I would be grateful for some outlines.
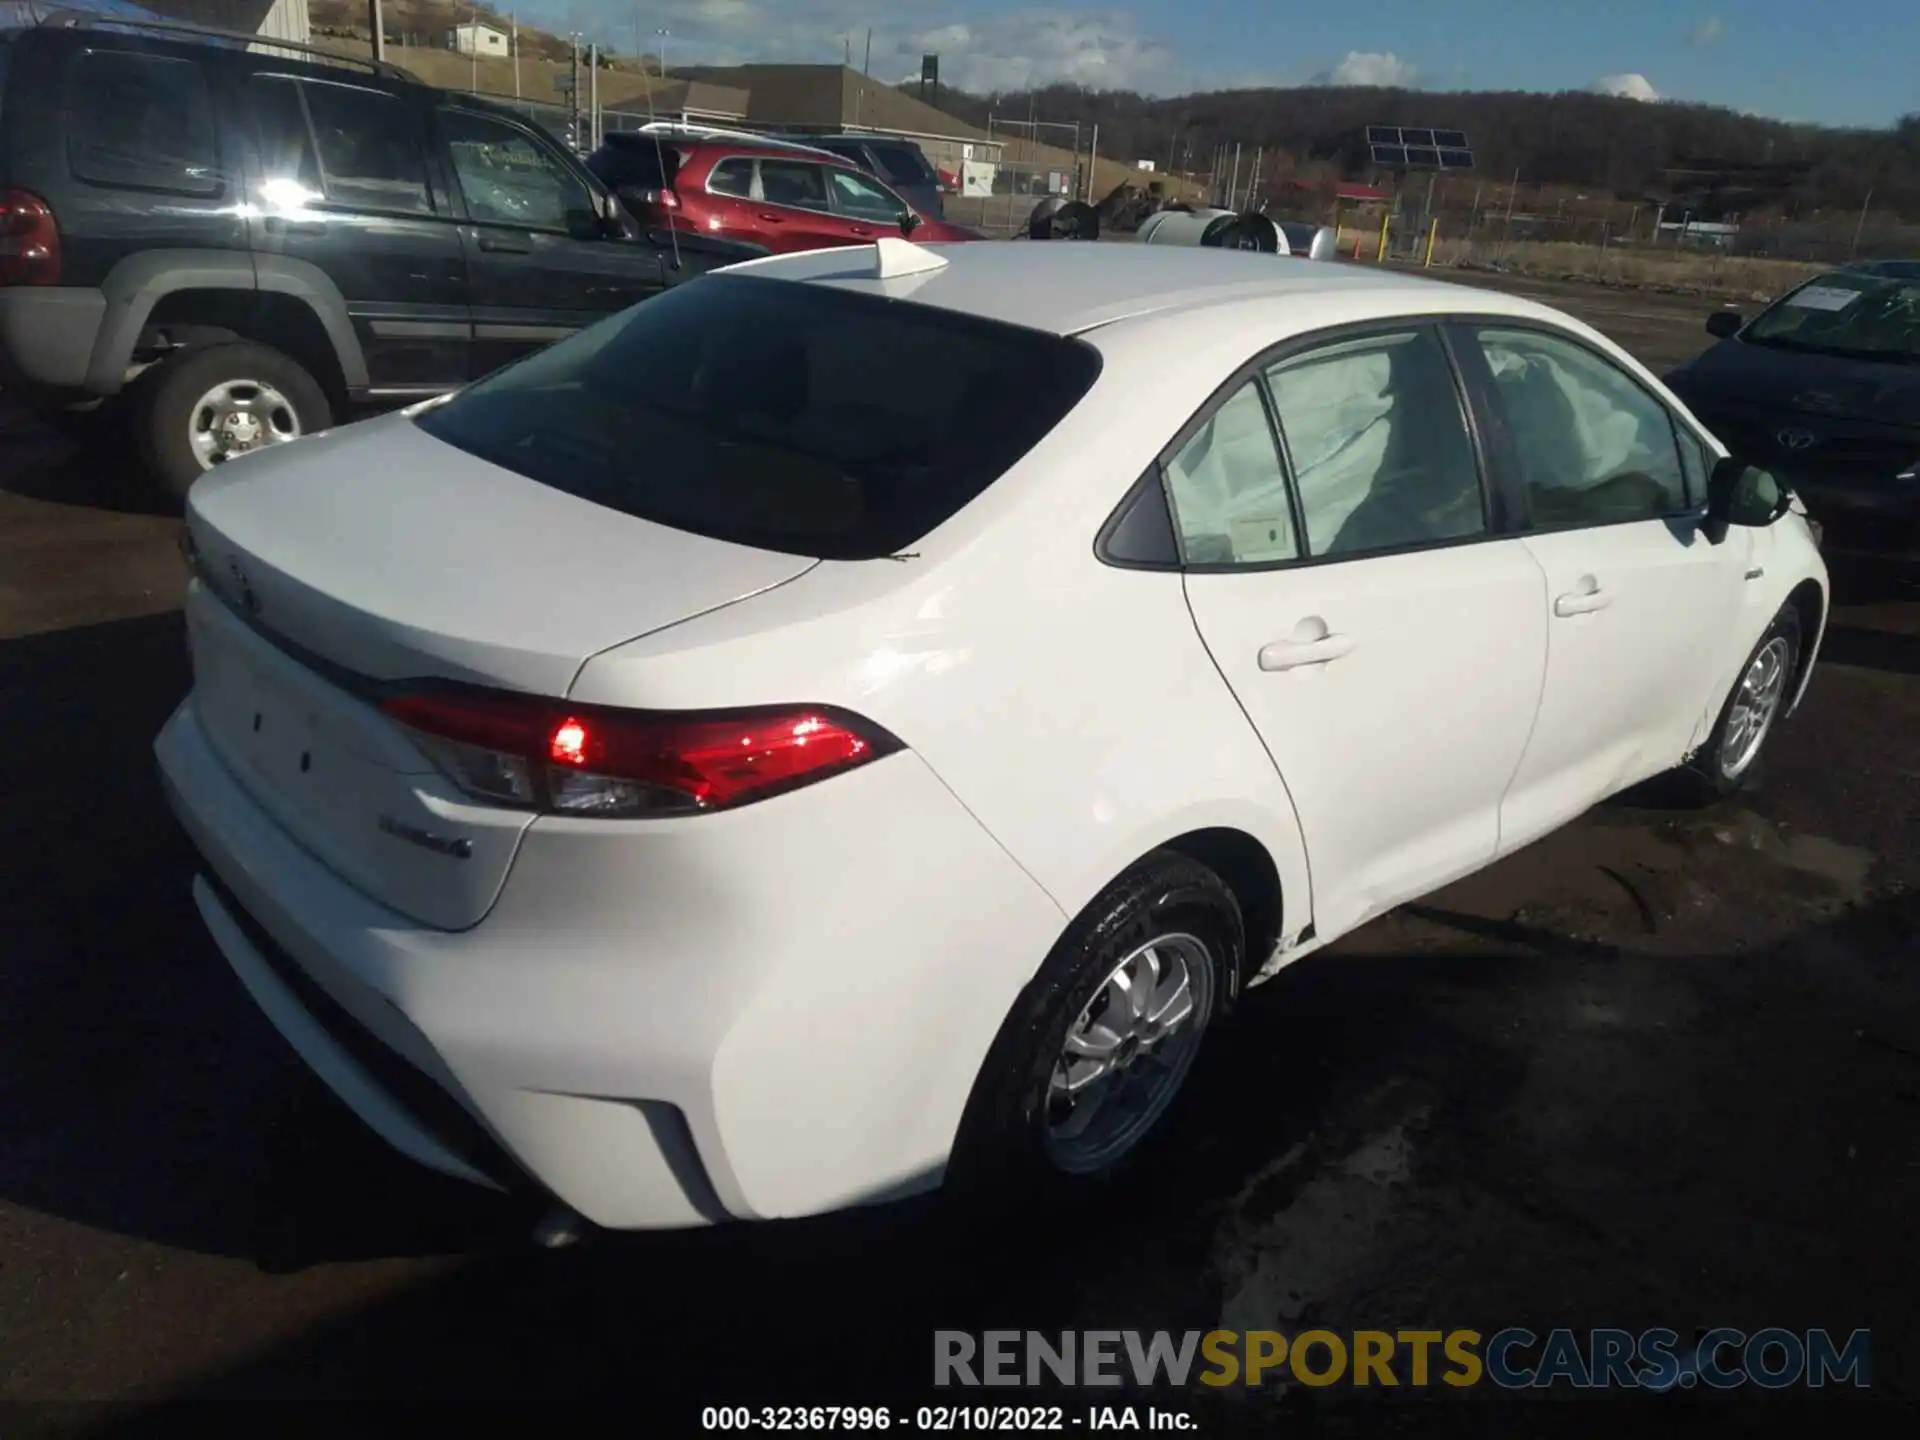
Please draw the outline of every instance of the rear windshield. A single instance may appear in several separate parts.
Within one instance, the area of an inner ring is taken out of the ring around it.
[[[551,487],[617,511],[715,538],[813,558],[868,559],[893,554],[935,528],[989,486],[1077,405],[1099,372],[1098,354],[1077,340],[829,287],[740,275],[706,277],[668,291],[467,388],[414,422],[446,443]]]
[[[924,155],[916,146],[901,144],[883,144],[873,143],[871,147],[881,164],[886,179],[900,185],[926,184],[937,179]]]

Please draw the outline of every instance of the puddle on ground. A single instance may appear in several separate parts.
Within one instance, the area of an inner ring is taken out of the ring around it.
[[[1225,1282],[1220,1327],[1237,1330],[1290,1329],[1309,1307],[1338,1292],[1341,1284],[1379,1260],[1380,1238],[1411,1169],[1412,1153],[1408,1132],[1419,1128],[1428,1113],[1421,1109],[1407,1115],[1301,1185],[1279,1209],[1264,1215],[1256,1213],[1263,1197],[1286,1185],[1286,1173],[1306,1163],[1306,1146],[1298,1146],[1251,1178],[1234,1201],[1215,1241],[1215,1267]]]
[[[1728,847],[1755,851],[1783,866],[1828,882],[1850,903],[1861,902],[1875,858],[1870,851],[1813,835],[1799,833],[1778,825],[1750,811],[1737,811],[1674,827],[1693,838]]]
[[[1651,819],[1644,813],[1601,809],[1551,834],[1484,870],[1446,887],[1420,902],[1425,909],[1485,920],[1557,928],[1570,923],[1586,931],[1657,933],[1678,917],[1701,914],[1736,896],[1716,892],[1713,875],[1700,864],[1708,851],[1749,851],[1830,891],[1845,904],[1862,901],[1875,858],[1870,851],[1780,826],[1748,810],[1720,810],[1697,816]],[[1346,948],[1393,947],[1401,938],[1384,928],[1374,937],[1367,928]]]

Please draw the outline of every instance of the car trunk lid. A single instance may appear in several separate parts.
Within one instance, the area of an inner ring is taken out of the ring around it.
[[[503,882],[531,812],[473,803],[437,771],[404,729],[380,711],[380,698],[413,682],[456,682],[559,698],[592,654],[794,579],[818,562],[696,536],[568,496],[444,445],[401,417],[390,417],[236,464],[197,483],[189,499],[186,534],[197,577],[188,605],[198,713],[210,739],[243,786],[292,836],[350,883],[408,917],[443,928],[463,928],[482,919]]]

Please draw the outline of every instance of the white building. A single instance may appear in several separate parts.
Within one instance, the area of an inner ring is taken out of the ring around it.
[[[448,47],[460,54],[473,54],[506,58],[510,55],[508,34],[483,23],[470,22],[455,27],[447,33]]]

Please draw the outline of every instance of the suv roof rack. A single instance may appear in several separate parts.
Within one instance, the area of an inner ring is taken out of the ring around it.
[[[415,74],[388,61],[341,54],[308,44],[251,33],[162,18],[151,19],[58,7],[36,15],[36,24],[42,27],[80,29],[105,28],[241,42],[250,47],[258,45],[337,65],[361,67],[386,78],[419,85],[426,83]]]
[[[652,121],[639,126],[636,133],[653,136],[676,135],[691,139],[740,141],[815,154],[838,161],[844,161],[844,157],[833,152],[790,140],[778,135],[714,127],[677,121]]]

